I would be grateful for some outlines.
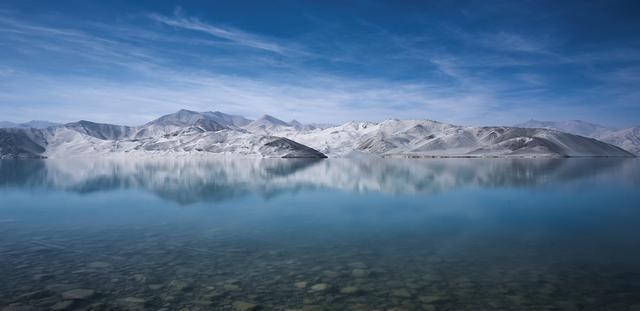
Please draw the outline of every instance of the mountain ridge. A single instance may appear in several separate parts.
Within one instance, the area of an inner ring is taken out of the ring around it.
[[[640,126],[635,126],[626,128],[618,129],[580,120],[574,120],[555,122],[557,121],[548,121],[531,120],[514,126],[518,127],[531,128],[546,128],[583,136],[597,139],[624,149],[636,155],[640,155]]]
[[[44,129],[49,127],[61,125],[58,123],[41,120],[32,120],[27,122],[19,123],[12,122],[6,121],[0,121],[0,128],[31,128]]]
[[[380,122],[351,122],[331,127],[318,128],[305,125],[296,121],[286,122],[266,114],[252,121],[241,116],[225,114],[221,112],[199,112],[183,109],[174,113],[165,115],[137,127],[90,122],[85,120],[41,129],[4,129],[0,157],[55,157],[98,156],[122,155],[127,156],[161,156],[216,155],[231,156],[303,158],[310,157],[344,157],[361,154],[383,157],[632,157],[633,155],[619,147],[594,139],[550,129],[496,126],[477,127],[461,126],[430,120],[405,120],[391,119]]]

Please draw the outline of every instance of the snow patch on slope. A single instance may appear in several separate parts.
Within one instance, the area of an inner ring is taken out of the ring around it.
[[[530,121],[517,125],[518,127],[531,128],[540,128],[551,129],[578,135],[594,138],[607,143],[617,146],[637,155],[640,155],[640,127],[633,127],[622,129],[617,129],[587,122],[578,120],[559,122],[530,120]]]
[[[505,127],[465,127],[427,120],[398,120],[392,119],[380,123],[362,122],[352,122],[336,127],[312,131],[275,131],[273,135],[287,137],[316,149],[332,157],[344,157],[356,152],[392,157],[514,157],[531,156],[554,157],[603,156],[632,156],[625,151],[597,140],[546,129],[529,129]]]

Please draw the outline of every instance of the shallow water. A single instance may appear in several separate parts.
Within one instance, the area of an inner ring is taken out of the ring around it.
[[[315,161],[287,160],[155,160],[143,161],[102,160],[96,161],[0,161],[0,305],[8,310],[109,310],[113,309],[184,310],[512,310],[640,310],[640,203],[640,161],[633,159],[543,159],[521,160],[491,159],[404,160],[334,159]]]

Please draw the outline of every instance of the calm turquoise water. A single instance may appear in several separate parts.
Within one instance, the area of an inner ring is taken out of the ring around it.
[[[186,160],[0,161],[0,305],[8,310],[110,310],[114,309],[185,310],[633,310],[640,311],[640,161],[633,159],[480,160],[476,159],[420,160],[227,160]]]

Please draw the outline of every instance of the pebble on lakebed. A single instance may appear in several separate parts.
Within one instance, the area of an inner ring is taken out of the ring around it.
[[[311,287],[311,291],[324,291],[328,289],[329,287],[329,285],[325,283],[318,283],[320,284],[316,284],[312,286]]]
[[[241,311],[248,311],[255,310],[258,306],[255,304],[243,301],[237,301],[233,303],[233,306],[234,310]]]
[[[370,273],[366,270],[362,269],[355,269],[352,271],[352,275],[357,278],[363,278],[368,276],[369,274]]]
[[[94,295],[95,291],[90,289],[72,289],[62,293],[62,297],[66,299],[77,300],[82,300],[87,299]]]
[[[341,289],[340,292],[342,294],[354,294],[358,292],[360,290],[356,287],[352,286],[348,286]]]
[[[73,305],[73,301],[71,300],[65,300],[63,301],[57,302],[57,303],[52,306],[51,305],[51,310],[58,311],[62,310],[66,310],[72,306]]]
[[[135,307],[144,305],[146,302],[146,300],[142,298],[134,297],[128,297],[120,299],[119,298],[118,302],[125,307]]]
[[[394,289],[393,291],[392,289],[391,295],[394,296],[399,297],[408,298],[412,296],[410,292],[406,289]]]

